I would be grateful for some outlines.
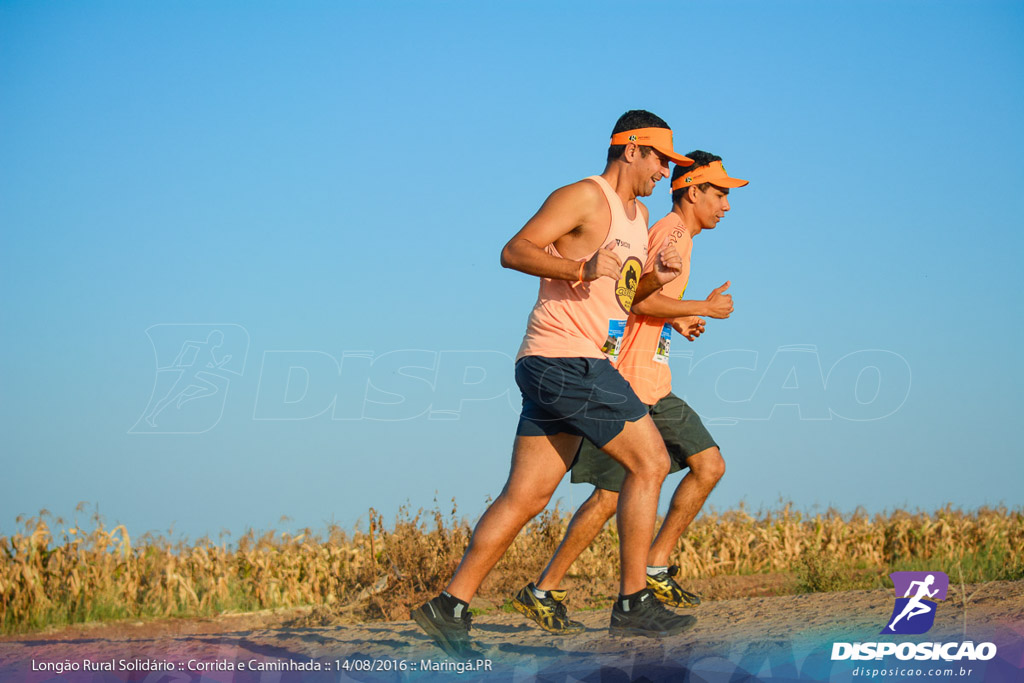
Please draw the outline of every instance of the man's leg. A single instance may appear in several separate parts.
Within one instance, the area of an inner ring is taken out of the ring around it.
[[[665,608],[648,586],[646,561],[653,535],[660,487],[670,468],[670,459],[664,442],[652,418],[647,414],[639,420],[626,423],[622,432],[604,446],[604,451],[625,468],[625,476],[620,492],[617,509],[617,522],[620,538],[620,556],[621,570],[620,595],[613,605],[609,629],[610,633],[625,635],[664,636],[675,634],[692,627],[697,622],[695,617],[677,614]]]
[[[527,522],[543,510],[571,463],[580,442],[580,437],[568,434],[559,434],[552,436],[516,436],[510,474],[503,491],[482,516],[473,533],[469,546],[446,591],[456,598],[468,603],[476,593],[483,580],[498,561]]]
[[[542,591],[558,589],[565,575],[574,561],[593,541],[607,522],[615,514],[619,493],[594,487],[594,491],[576,512],[570,522],[564,538],[535,586]]]
[[[567,434],[558,434],[550,436],[516,436],[510,473],[502,492],[480,519],[471,538],[470,544],[451,581],[444,592],[411,612],[411,617],[449,655],[459,658],[472,658],[478,654],[473,651],[469,637],[470,618],[468,612],[468,604],[484,579],[526,523],[544,508],[572,460],[580,442],[580,437]]]
[[[657,567],[668,565],[670,556],[680,538],[702,507],[711,492],[725,472],[725,464],[718,447],[712,447],[691,456],[686,461],[689,471],[680,483],[673,496],[669,510],[648,555],[648,565]]]
[[[574,515],[564,538],[542,574],[538,584],[528,584],[512,598],[512,607],[534,621],[544,630],[561,635],[571,635],[585,630],[584,625],[569,618],[564,603],[566,592],[557,589],[559,584],[575,559],[593,540],[616,510],[617,493],[597,488]]]
[[[661,436],[651,416],[645,415],[638,420],[625,423],[623,430],[603,447],[604,451],[622,465],[626,472],[617,506],[617,523],[620,539],[620,595],[631,595],[646,589],[646,562],[654,532],[660,488],[670,466],[669,456]]]

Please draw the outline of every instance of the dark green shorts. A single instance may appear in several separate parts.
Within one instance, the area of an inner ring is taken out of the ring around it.
[[[659,430],[669,453],[671,464],[670,473],[686,468],[686,459],[695,454],[717,445],[695,411],[675,395],[670,393],[649,409],[650,414]],[[619,492],[626,473],[622,466],[584,437],[572,468],[571,479],[572,483],[589,483],[601,489]]]

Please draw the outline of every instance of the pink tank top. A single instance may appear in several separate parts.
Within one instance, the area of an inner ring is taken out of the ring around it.
[[[647,257],[648,246],[647,223],[638,206],[635,218],[631,220],[627,217],[621,200],[607,181],[598,175],[587,179],[596,183],[604,193],[610,210],[611,220],[608,234],[601,242],[602,247],[614,240],[614,251],[623,263],[617,283],[606,277],[589,282],[582,282],[545,278],[540,279],[538,298],[529,318],[527,329],[516,360],[526,356],[557,358],[578,357],[615,359],[618,354],[630,307]],[[545,248],[547,252],[557,257],[562,257],[552,243]],[[588,261],[596,251],[579,260]]]

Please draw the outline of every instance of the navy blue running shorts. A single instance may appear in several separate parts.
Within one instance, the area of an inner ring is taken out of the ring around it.
[[[622,431],[626,422],[636,421],[648,414],[648,407],[640,401],[624,378],[618,373],[607,359],[585,358],[549,358],[538,356],[527,356],[520,359],[515,365],[515,377],[523,398],[522,411],[516,434],[523,436],[548,436],[565,433],[582,436],[599,447],[603,447]]]

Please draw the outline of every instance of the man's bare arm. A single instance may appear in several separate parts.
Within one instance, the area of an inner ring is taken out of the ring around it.
[[[501,253],[501,265],[527,274],[554,279],[576,280],[581,278],[581,261],[556,257],[546,251],[546,247],[586,222],[600,205],[595,202],[595,191],[599,193],[600,189],[588,187],[594,183],[583,181],[556,190],[520,231],[506,244]],[[586,282],[604,276],[618,279],[622,261],[609,249],[599,249],[583,267],[582,278]]]
[[[674,245],[670,243],[670,239],[667,236],[655,258],[653,269],[642,276],[638,284],[633,300],[633,306],[661,289],[661,287],[670,282],[682,273],[682,259]]]
[[[704,301],[688,300],[676,300],[655,292],[639,303],[634,300],[631,312],[647,316],[659,318],[675,318],[689,316],[702,316],[721,319],[728,318],[733,310],[732,296],[723,292],[730,286],[730,281],[712,291]]]

